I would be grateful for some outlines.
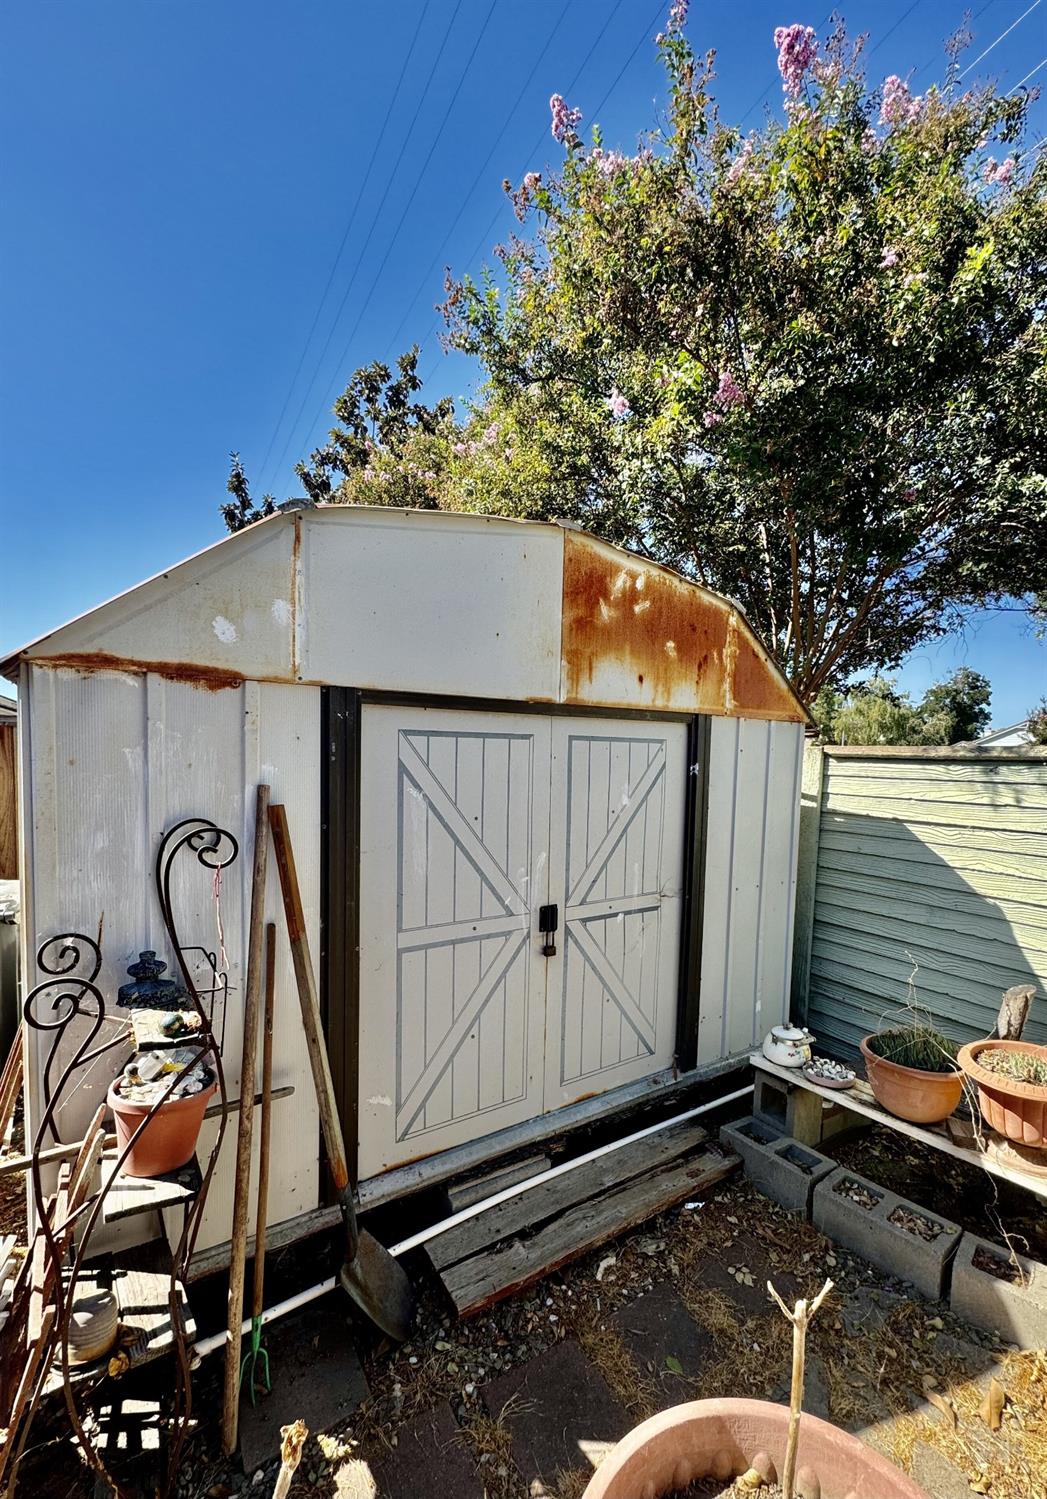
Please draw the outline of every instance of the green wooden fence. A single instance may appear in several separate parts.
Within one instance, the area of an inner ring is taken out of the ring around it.
[[[961,1041],[989,1033],[995,1022],[1002,991],[1019,982],[1038,987],[1025,1038],[1047,1043],[1047,749],[1000,750],[827,747],[808,745],[805,752],[792,1006],[831,1050],[848,1051],[904,1008],[912,995],[945,1033]]]

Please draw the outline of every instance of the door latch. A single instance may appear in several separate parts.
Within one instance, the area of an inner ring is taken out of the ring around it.
[[[559,925],[558,908],[557,904],[550,904],[539,907],[539,933],[545,936],[545,941],[541,949],[542,955],[548,958],[556,955],[555,935]]]

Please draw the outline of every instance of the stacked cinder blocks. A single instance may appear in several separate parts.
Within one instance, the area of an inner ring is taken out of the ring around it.
[[[966,1321],[987,1331],[993,1332],[1024,1349],[1047,1349],[1047,1266],[1016,1254],[1012,1256],[995,1244],[966,1231],[963,1237],[954,1262],[950,1303],[953,1312]],[[998,1275],[975,1264],[975,1256],[995,1261],[1002,1274]]]
[[[791,1211],[809,1217],[812,1193],[817,1182],[834,1170],[835,1163],[807,1146],[801,1144],[762,1119],[748,1118],[723,1127],[720,1132],[720,1142],[743,1159],[746,1174],[758,1190]]]
[[[930,1300],[940,1300],[947,1285],[948,1268],[962,1237],[959,1226],[904,1200],[846,1168],[838,1168],[818,1182],[812,1196],[812,1221],[819,1230],[886,1272],[911,1283]],[[891,1219],[899,1209],[926,1222],[935,1231],[929,1239]],[[845,1189],[853,1183],[873,1199],[874,1206],[867,1207],[852,1199]]]

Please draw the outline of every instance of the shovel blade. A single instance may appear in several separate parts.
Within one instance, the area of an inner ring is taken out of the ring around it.
[[[339,1283],[360,1309],[388,1336],[400,1342],[406,1341],[413,1328],[416,1300],[409,1278],[396,1259],[368,1232],[360,1231],[355,1258],[343,1265],[339,1273]]]

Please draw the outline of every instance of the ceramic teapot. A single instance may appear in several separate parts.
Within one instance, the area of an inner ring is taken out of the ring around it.
[[[762,1046],[762,1053],[767,1060],[777,1065],[795,1068],[804,1066],[811,1061],[811,1048],[815,1037],[807,1029],[785,1025],[774,1027],[764,1039]]]

